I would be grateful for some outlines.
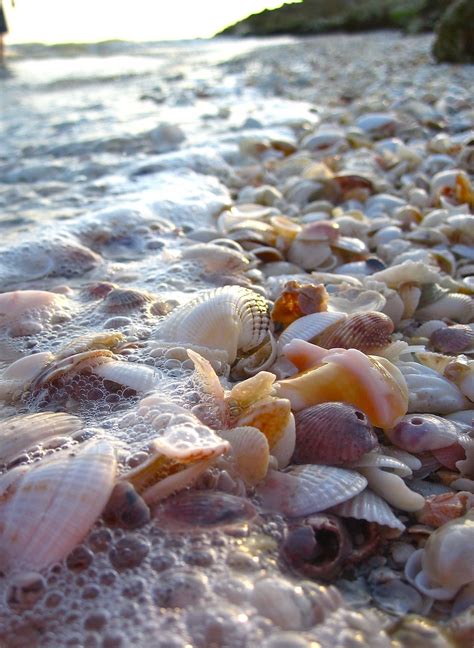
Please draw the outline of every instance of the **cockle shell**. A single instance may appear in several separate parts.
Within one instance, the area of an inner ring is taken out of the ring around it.
[[[462,586],[474,581],[474,562],[472,558],[472,544],[474,540],[474,517],[472,510],[465,515],[443,525],[431,534],[424,548],[412,555],[406,566],[405,574],[410,581],[424,593],[437,599],[451,599]]]
[[[326,350],[301,340],[294,340],[284,348],[285,355],[298,367],[302,364],[305,371],[285,380],[278,381],[275,385],[279,396],[290,399],[293,411],[298,411],[312,405],[329,401],[339,401],[351,404],[365,412],[373,425],[384,428],[391,427],[398,418],[406,413],[408,404],[408,393],[405,381],[399,370],[390,362],[384,358],[366,355],[354,349],[344,350],[338,349]]]
[[[257,493],[266,509],[279,511],[289,517],[295,517],[312,514],[321,511],[353,497],[366,487],[367,481],[362,475],[355,471],[330,466],[316,465],[303,465],[286,472],[280,472],[269,470],[266,480],[257,487]]]
[[[23,569],[40,570],[62,559],[82,540],[101,513],[111,493],[115,478],[116,462],[114,449],[107,441],[99,440],[79,446],[76,452],[62,451],[36,464],[22,468],[16,480],[10,471],[0,477],[0,506],[3,522],[0,532],[0,567],[4,572]]]
[[[298,318],[285,329],[278,340],[278,346],[280,350],[293,339],[300,339],[308,341],[317,337],[323,333],[328,327],[346,319],[347,315],[341,312],[317,312]]]
[[[270,454],[268,441],[264,434],[256,428],[248,426],[246,427],[242,426],[228,430],[223,430],[218,433],[222,438],[229,442],[231,448],[230,453],[229,460],[234,464],[239,475],[248,485],[253,486],[265,478],[268,470]]]
[[[342,517],[348,517],[373,522],[381,526],[386,526],[403,532],[405,527],[383,498],[373,492],[370,488],[367,488],[353,498],[335,506],[331,507],[330,511]]]
[[[34,445],[42,443],[51,438],[72,434],[81,428],[82,423],[78,417],[63,413],[44,412],[33,414],[16,416],[3,420],[0,424],[0,464],[9,462],[21,452],[27,450]]]
[[[365,414],[351,405],[337,402],[329,402],[316,405],[300,411],[295,414],[296,432],[296,445],[292,460],[296,464],[319,463],[333,465],[343,465],[356,460],[376,446],[377,438]]]
[[[458,438],[457,428],[453,423],[443,418],[430,414],[411,414],[401,418],[394,428],[385,431],[386,434],[395,445],[409,452],[422,452],[447,447],[457,442]]]
[[[260,345],[267,337],[270,320],[266,300],[259,294],[249,289],[238,286],[226,286],[221,288],[205,291],[167,316],[158,329],[156,337],[161,340],[189,345],[199,345],[226,351],[229,363],[233,363],[240,351],[248,351]]]
[[[106,296],[101,305],[102,309],[109,313],[114,313],[121,314],[143,309],[146,306],[150,306],[155,299],[154,296],[144,291],[128,288],[124,288],[114,287]]]
[[[446,294],[439,299],[416,310],[415,314],[416,320],[422,320],[443,319],[441,318],[451,319],[462,324],[466,324],[473,320],[474,316],[474,302],[472,296],[456,292],[451,292]]]
[[[376,354],[390,344],[390,337],[394,329],[394,324],[388,316],[379,312],[374,311],[363,313],[350,313],[345,320],[341,320],[326,329],[314,338],[313,342],[327,349],[335,348],[356,349],[367,354]]]
[[[20,290],[0,294],[0,329],[6,329],[12,337],[23,336],[38,333],[48,324],[70,319],[73,311],[73,304],[68,298],[62,295],[45,291],[35,290]]]
[[[474,351],[474,329],[469,326],[460,324],[451,326],[438,328],[432,332],[429,338],[428,348],[436,352],[451,354],[464,353]]]

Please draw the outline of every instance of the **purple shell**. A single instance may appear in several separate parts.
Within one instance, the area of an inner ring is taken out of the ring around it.
[[[454,423],[435,415],[429,414],[410,414],[403,417],[392,430],[387,431],[387,435],[395,445],[409,452],[415,452],[415,453],[435,450],[449,446],[457,442],[458,438],[457,428]]]
[[[358,460],[361,456],[370,451],[377,445],[377,438],[366,414],[359,409],[351,405],[338,402],[327,402],[310,407],[295,414],[296,432],[296,444],[292,462],[297,464],[310,463],[322,463],[328,465],[343,465]]]

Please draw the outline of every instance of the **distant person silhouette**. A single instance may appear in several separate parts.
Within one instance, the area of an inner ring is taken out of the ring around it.
[[[4,40],[4,36],[8,31],[8,27],[5,15],[2,4],[2,0],[0,0],[0,68],[5,68],[5,61]],[[15,0],[11,0],[11,6],[14,7],[15,5]]]

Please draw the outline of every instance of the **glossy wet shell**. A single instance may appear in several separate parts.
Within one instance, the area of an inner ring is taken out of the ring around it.
[[[234,362],[239,351],[248,351],[260,345],[266,338],[270,322],[267,302],[262,296],[249,289],[238,286],[227,286],[213,290],[205,291],[194,299],[173,311],[164,321],[157,331],[157,338],[166,342],[173,342],[188,345],[199,345],[214,349],[227,351],[229,362]]]
[[[332,465],[343,465],[356,460],[376,446],[377,438],[367,417],[362,411],[350,405],[337,402],[330,402],[316,405],[295,413],[296,433],[296,445],[292,460],[293,463],[301,464],[308,463],[320,463]]]
[[[114,484],[116,464],[114,449],[105,441],[94,441],[78,448],[77,453],[65,451],[21,471],[18,480],[13,481],[9,472],[5,473],[0,480],[1,504],[3,523],[0,533],[0,558],[2,570],[28,569],[39,570],[64,558],[85,536],[101,513],[108,500]],[[1,486],[8,484],[6,489]]]

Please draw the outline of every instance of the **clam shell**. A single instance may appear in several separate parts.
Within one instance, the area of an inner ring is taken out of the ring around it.
[[[341,312],[319,312],[303,316],[297,319],[284,330],[278,341],[278,346],[281,352],[283,346],[295,339],[302,339],[308,341],[313,339],[322,334],[324,330],[338,322],[347,318],[346,314]]]
[[[150,367],[129,362],[115,361],[114,360],[101,364],[93,368],[93,373],[104,379],[134,390],[139,393],[144,393],[150,391],[155,388],[157,382],[158,376],[157,372]]]
[[[464,325],[455,325],[450,327],[439,328],[433,331],[430,336],[428,345],[430,349],[442,353],[453,354],[469,352],[474,350],[474,330],[470,326]]]
[[[368,354],[375,354],[386,347],[390,344],[390,337],[394,329],[394,325],[391,319],[387,315],[377,312],[368,312],[364,313],[353,313],[347,316],[347,318],[338,322],[318,335],[314,340],[315,343],[325,348],[353,348]]]
[[[236,358],[239,350],[248,351],[260,345],[266,338],[270,322],[267,302],[261,295],[249,289],[238,286],[226,286],[221,288],[205,291],[167,316],[157,331],[157,337],[166,342],[174,342],[189,345],[199,345],[226,351],[228,356],[228,361],[232,363]]]
[[[374,522],[382,526],[386,526],[403,532],[405,527],[386,502],[367,487],[365,490],[349,500],[331,508],[331,512],[342,517],[349,517]]]
[[[32,446],[58,436],[71,435],[81,427],[82,423],[78,417],[63,413],[46,412],[20,416],[15,416],[0,422],[0,463],[7,463],[21,452],[27,450]]]
[[[2,570],[26,569],[39,570],[61,560],[82,540],[101,513],[110,496],[114,483],[116,467],[115,452],[107,441],[98,440],[79,447],[77,453],[67,451],[61,452],[30,467],[5,491],[1,482],[3,523],[0,535],[0,561]]]
[[[369,421],[364,413],[352,406],[344,403],[334,402],[327,402],[297,412],[295,416],[296,430],[296,445],[292,460],[295,464],[320,463],[334,465],[343,465],[356,460],[376,446],[377,438]]]
[[[266,479],[257,489],[257,493],[261,499],[264,508],[278,511],[289,517],[295,517],[312,514],[321,511],[353,497],[364,489],[367,484],[366,479],[357,472],[336,467],[317,465],[306,465],[295,468],[288,472],[279,472],[270,470]]]

